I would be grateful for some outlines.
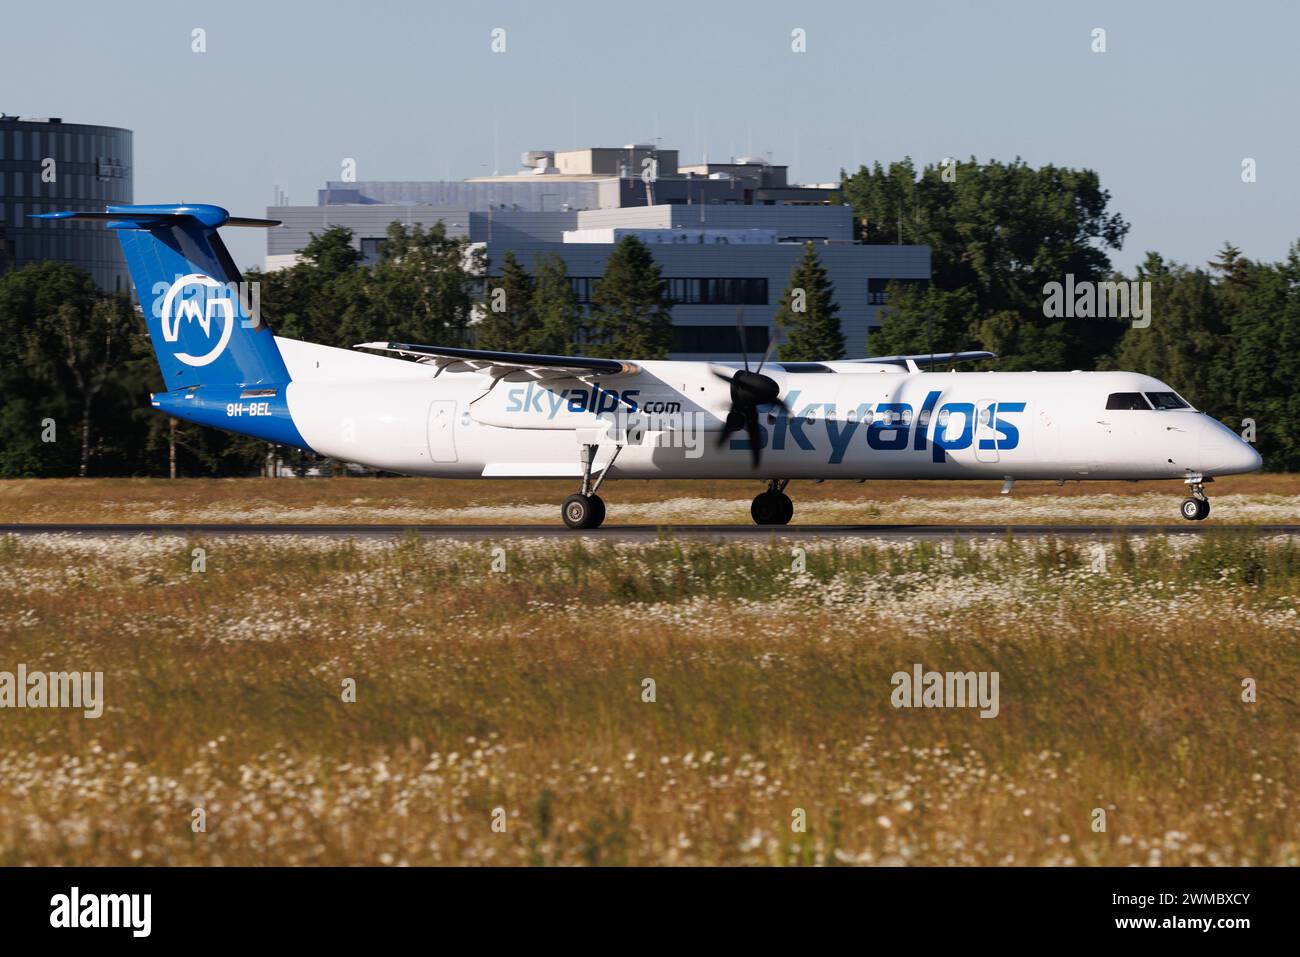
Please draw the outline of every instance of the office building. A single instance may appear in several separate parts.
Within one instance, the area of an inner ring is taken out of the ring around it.
[[[54,259],[86,269],[102,291],[117,292],[129,290],[129,278],[116,235],[94,222],[33,220],[29,215],[66,209],[103,212],[105,205],[133,202],[133,135],[131,130],[98,125],[67,123],[58,118],[17,117],[0,114],[0,271]]]

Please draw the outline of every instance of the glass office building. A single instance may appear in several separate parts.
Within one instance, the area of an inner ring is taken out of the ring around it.
[[[133,131],[114,127],[68,123],[56,118],[40,119],[0,115],[0,272],[51,259],[66,262],[86,270],[102,291],[129,291],[129,278],[116,236],[100,223],[32,220],[29,215],[63,209],[102,211],[105,205],[133,202]]]

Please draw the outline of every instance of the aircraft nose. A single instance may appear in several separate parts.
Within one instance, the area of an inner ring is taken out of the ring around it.
[[[1207,416],[1204,422],[1200,440],[1201,471],[1206,474],[1235,474],[1256,471],[1262,467],[1262,458],[1253,446],[1243,440],[1225,426]]]

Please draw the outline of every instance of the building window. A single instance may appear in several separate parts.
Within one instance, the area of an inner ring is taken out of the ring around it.
[[[735,325],[679,325],[673,327],[670,351],[675,354],[703,354],[712,355],[735,354],[740,351],[739,335]],[[770,332],[766,326],[747,325],[745,329],[745,352],[751,356],[761,356],[768,346]]]
[[[589,305],[600,277],[569,277],[569,281],[577,302],[582,305]]]
[[[888,286],[892,284],[907,288],[914,288],[919,291],[923,291],[928,288],[929,280],[923,279],[868,278],[868,305],[877,306],[886,304],[889,299]]]
[[[766,305],[768,301],[767,277],[746,277],[742,278],[670,278],[666,280],[668,297],[675,304],[726,305]]]
[[[380,261],[383,253],[384,238],[367,237],[360,239],[360,251],[363,264],[368,265],[374,265]]]

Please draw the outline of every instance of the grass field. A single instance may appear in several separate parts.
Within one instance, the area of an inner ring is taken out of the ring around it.
[[[102,670],[106,705],[101,718],[55,709],[0,710],[0,864],[1204,864],[1300,864],[1300,540],[1228,533],[1211,537],[932,544],[879,541],[809,545],[660,543],[364,541],[0,538],[0,670]],[[919,662],[927,669],[998,671],[1001,706],[993,719],[967,709],[895,709],[890,676]],[[419,484],[334,480],[272,483],[293,496],[342,487],[372,503],[457,507]],[[209,491],[142,481],[123,492],[95,482],[101,501],[200,510]],[[8,483],[5,508],[41,499],[29,483]],[[462,499],[503,505],[492,485]],[[1258,702],[1242,702],[1244,678],[1258,682]],[[42,519],[71,518],[51,496]],[[235,493],[213,501],[249,505]],[[313,508],[308,496],[284,507]]]
[[[333,479],[89,479],[0,481],[0,523],[113,522],[119,523],[182,522],[316,523],[344,522],[410,524],[494,523],[558,524],[560,502],[577,487],[573,480],[459,480],[341,478]],[[1179,482],[1019,483],[1011,496],[999,495],[1000,482],[880,482],[793,482],[788,491],[795,503],[794,524],[1001,523],[1184,523],[1176,510],[1187,489]],[[728,523],[750,524],[749,504],[763,484],[755,481],[628,481],[607,482],[601,493],[609,507],[609,524]],[[1300,521],[1300,475],[1255,474],[1225,478],[1207,487],[1214,507],[1209,522],[1269,524]]]

